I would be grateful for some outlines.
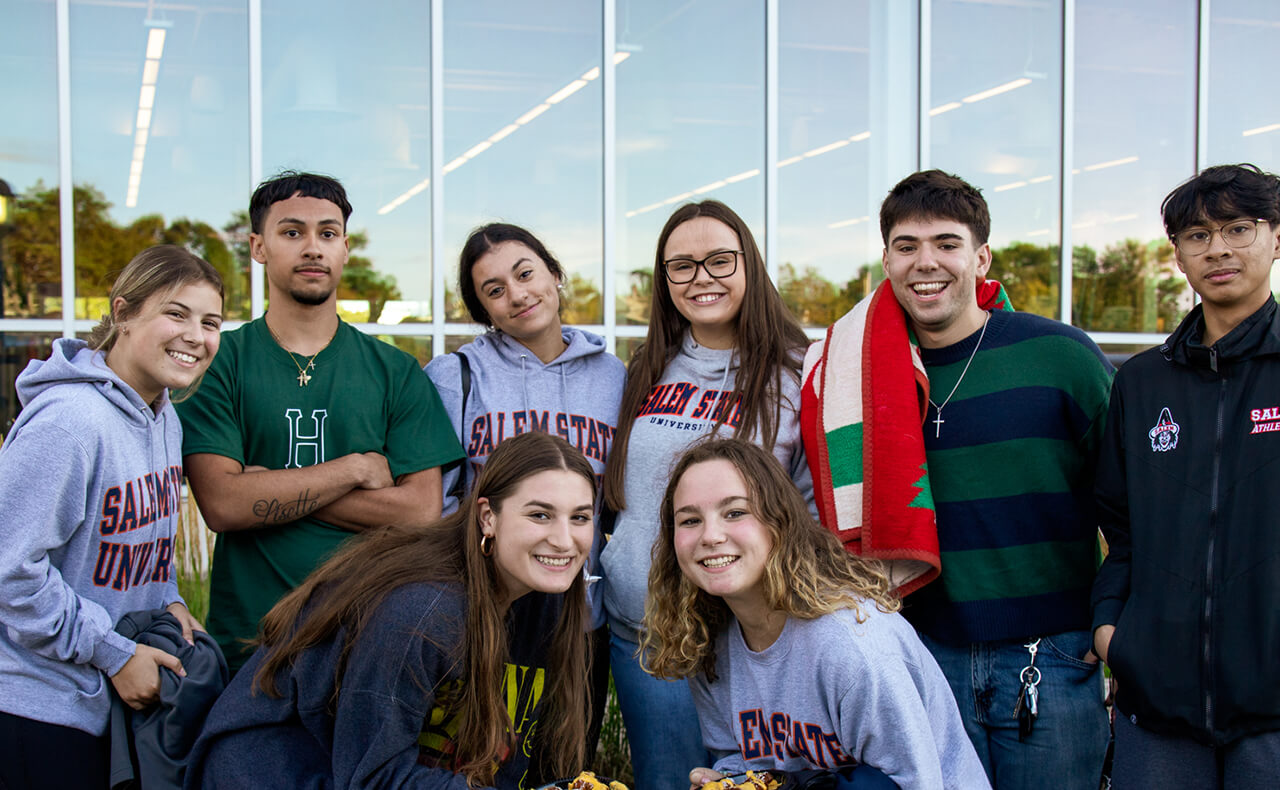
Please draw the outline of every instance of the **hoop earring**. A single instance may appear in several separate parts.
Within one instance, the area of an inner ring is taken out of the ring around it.
[[[488,557],[492,555],[493,551],[493,535],[482,535],[480,543],[480,551],[483,556]]]

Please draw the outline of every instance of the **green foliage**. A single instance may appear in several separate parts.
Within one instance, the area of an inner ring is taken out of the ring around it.
[[[612,675],[609,680],[608,695],[597,749],[591,768],[597,775],[617,780],[630,787],[634,786],[634,778],[630,757],[630,751],[613,681]]]

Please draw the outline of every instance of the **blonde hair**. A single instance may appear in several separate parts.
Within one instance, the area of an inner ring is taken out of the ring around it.
[[[116,278],[109,293],[109,308],[91,334],[88,343],[95,350],[110,351],[118,337],[120,327],[139,316],[146,301],[159,292],[170,295],[190,283],[205,282],[216,288],[220,298],[225,298],[225,290],[220,276],[211,264],[183,248],[175,245],[155,245],[140,252],[128,263]],[[125,302],[118,310],[113,306],[118,298]]]
[[[800,619],[812,619],[843,609],[853,609],[859,621],[866,619],[861,607],[870,602],[886,613],[901,608],[887,577],[875,563],[847,552],[837,538],[813,520],[803,499],[782,466],[770,453],[746,440],[732,438],[703,441],[688,449],[675,466],[660,508],[660,532],[653,548],[641,646],[646,671],[660,678],[688,678],[700,672],[715,680],[715,639],[733,615],[725,601],[696,587],[681,571],[674,550],[674,494],[681,477],[695,464],[716,460],[728,460],[743,477],[755,518],[768,529],[773,544],[762,579],[766,602],[772,609]]]

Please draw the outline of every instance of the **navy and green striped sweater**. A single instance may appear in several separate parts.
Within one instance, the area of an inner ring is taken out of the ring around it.
[[[1089,337],[1075,328],[1033,314],[993,311],[980,350],[944,412],[940,435],[935,437],[936,410],[930,405],[924,428],[926,453],[937,517],[942,564],[941,577],[907,599],[904,613],[916,627],[934,639],[953,644],[1022,638],[1090,628],[1089,595],[1097,564],[1097,526],[1093,503],[1093,478],[1099,439],[1104,423],[1113,368]],[[921,349],[934,403],[942,403],[954,386],[978,340],[978,333],[943,349]]]

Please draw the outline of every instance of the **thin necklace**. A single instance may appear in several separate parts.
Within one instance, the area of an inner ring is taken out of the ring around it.
[[[271,328],[264,318],[264,324],[279,347],[286,352],[297,368],[299,373],[297,379],[300,388],[307,386],[312,378],[307,372],[308,370],[315,369],[315,360],[319,353],[323,352],[332,341],[336,334],[336,330],[323,347],[310,357],[305,367],[299,364],[297,359],[292,351],[285,347],[281,340]]]
[[[929,404],[935,408],[937,417],[932,421],[935,425],[935,438],[940,438],[940,427],[943,422],[942,413],[943,409],[955,394],[975,357],[982,343],[990,316],[989,311],[985,318],[978,340],[953,388],[941,405],[936,404],[932,399],[928,399]]]

